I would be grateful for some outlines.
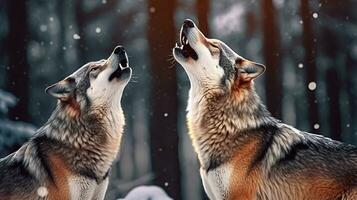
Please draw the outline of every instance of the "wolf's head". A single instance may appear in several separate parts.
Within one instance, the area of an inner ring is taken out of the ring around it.
[[[131,76],[131,68],[129,67],[127,55],[123,47],[117,46],[113,51],[109,58],[94,62],[90,62],[81,67],[75,72],[57,83],[46,88],[46,93],[58,99],[60,104],[64,107],[68,114],[72,116],[77,116],[83,113],[87,113],[94,109],[110,109],[119,107],[122,94],[125,87],[129,81]]]
[[[205,91],[213,89],[218,92],[228,94],[235,94],[240,96],[245,93],[245,89],[250,89],[254,79],[263,73],[266,70],[264,66],[245,59],[236,53],[220,40],[206,38],[193,22],[187,19],[182,25],[180,33],[180,41],[173,50],[173,54],[176,60],[182,65],[189,77],[191,84],[191,91],[194,90],[192,95],[204,95]]]

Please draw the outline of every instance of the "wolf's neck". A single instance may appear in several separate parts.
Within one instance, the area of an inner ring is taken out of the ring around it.
[[[255,91],[250,91],[244,98],[237,100],[237,97],[232,97],[218,91],[207,95],[207,92],[202,92],[203,96],[199,97],[194,96],[191,90],[190,93],[187,118],[191,138],[195,149],[198,154],[201,164],[204,168],[208,169],[215,165],[222,163],[226,160],[228,160],[238,146],[248,142],[249,138],[246,134],[248,130],[254,130],[267,125],[273,125],[277,123],[277,120],[272,117],[260,100]]]
[[[105,174],[109,169],[112,163],[115,159],[119,150],[124,124],[124,116],[121,108],[120,107],[116,110],[108,109],[109,110],[99,109],[94,113],[87,113],[82,116],[75,118],[70,118],[64,110],[57,108],[44,128],[45,135],[49,138],[58,143],[60,149],[54,153],[61,154],[68,163],[68,164],[77,169],[82,167],[85,170],[91,170],[100,176]]]

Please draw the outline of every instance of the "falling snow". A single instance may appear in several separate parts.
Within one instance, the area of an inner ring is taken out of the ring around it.
[[[43,197],[47,196],[48,192],[47,188],[43,186],[42,186],[38,188],[37,191],[38,196]]]
[[[78,40],[80,39],[80,37],[77,33],[73,35],[73,39]]]
[[[155,7],[150,7],[150,10],[149,8],[150,13],[155,13],[156,10]]]
[[[47,29],[47,25],[42,24],[41,26],[40,24],[40,31],[42,32],[46,32],[48,28]]]
[[[164,117],[167,117],[168,115],[168,113],[164,113]]]
[[[320,126],[317,122],[315,125],[314,123],[314,127],[313,125],[314,129],[316,129],[316,130],[320,128]]]
[[[99,34],[100,32],[101,34],[101,28],[100,27],[96,27],[95,32]]]
[[[298,66],[298,68],[303,68],[304,67],[302,63],[299,63]]]
[[[312,15],[314,19],[317,19],[318,17],[318,13],[314,12],[316,13],[312,13],[314,14]]]
[[[314,82],[310,82],[308,85],[308,89],[312,91],[313,91],[317,88],[317,84]]]

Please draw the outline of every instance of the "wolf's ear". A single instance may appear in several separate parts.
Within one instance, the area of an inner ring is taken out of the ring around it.
[[[244,81],[250,81],[256,78],[265,72],[266,68],[264,65],[250,61],[246,60],[242,60],[244,61],[240,61],[237,67],[239,72],[240,72],[240,79]]]
[[[75,90],[75,80],[72,78],[67,78],[63,80],[48,87],[45,90],[46,93],[62,101],[65,101],[69,99],[73,94],[74,88]]]

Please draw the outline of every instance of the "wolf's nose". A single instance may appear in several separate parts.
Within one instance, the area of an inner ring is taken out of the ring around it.
[[[125,54],[125,50],[123,46],[117,46],[116,48],[115,46],[114,53],[115,54]]]
[[[190,28],[191,28],[195,26],[193,21],[189,19],[187,19],[185,20],[183,25],[185,26],[183,27]]]

